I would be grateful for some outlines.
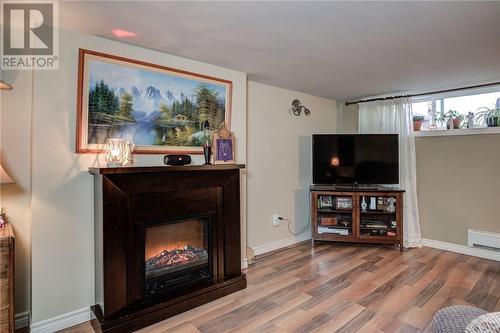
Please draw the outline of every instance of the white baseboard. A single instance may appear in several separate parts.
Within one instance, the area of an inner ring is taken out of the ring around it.
[[[70,327],[93,319],[90,308],[85,308],[78,310],[51,318],[32,324],[30,332],[33,333],[50,333]],[[24,327],[29,326],[29,314],[27,312],[16,315],[16,329]],[[247,258],[242,258],[241,263],[242,269],[248,268],[248,263]],[[23,326],[18,326],[19,325],[25,325]]]
[[[311,238],[311,236],[310,232],[306,232],[296,236],[266,244],[258,246],[252,248],[254,252],[255,255],[259,255],[265,253],[282,248],[288,246],[307,240]]]
[[[30,333],[50,333],[64,329],[93,319],[90,308],[85,308],[78,310],[64,314],[38,322],[31,325]],[[28,312],[16,314],[16,329],[29,326],[29,316]],[[242,269],[248,268],[248,262],[246,257],[241,260],[241,265]]]
[[[498,261],[500,261],[500,253],[498,252],[482,249],[469,247],[467,246],[450,243],[435,240],[427,239],[422,239],[423,246],[425,246],[439,249],[458,253],[488,259]]]
[[[243,258],[241,261],[241,269],[245,269],[248,268],[248,262],[247,258]]]
[[[54,332],[88,321],[92,319],[90,307],[87,307],[82,309],[67,313],[32,324],[31,327],[30,333],[50,333]]]
[[[30,318],[28,310],[27,311],[16,314],[15,315],[15,329],[19,329],[21,328],[28,327],[29,326]]]

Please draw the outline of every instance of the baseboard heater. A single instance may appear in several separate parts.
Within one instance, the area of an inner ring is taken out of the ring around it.
[[[496,233],[476,230],[472,229],[468,229],[468,246],[478,248],[495,251],[500,252],[500,233]]]

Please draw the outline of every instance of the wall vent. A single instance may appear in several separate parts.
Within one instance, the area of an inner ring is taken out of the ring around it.
[[[495,233],[470,229],[468,229],[468,246],[471,247],[480,248],[488,250],[496,251],[500,252],[500,233]]]

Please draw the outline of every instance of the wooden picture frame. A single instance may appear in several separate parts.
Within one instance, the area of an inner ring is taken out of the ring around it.
[[[337,197],[335,201],[335,209],[338,210],[352,210],[353,208],[353,201],[351,197]]]
[[[333,209],[334,205],[334,200],[332,196],[325,195],[321,195],[323,196],[320,196],[319,208],[326,208]]]
[[[133,153],[152,154],[203,154],[203,121],[208,120],[215,130],[223,123],[230,129],[232,96],[232,81],[128,58],[83,49],[79,49],[79,58],[77,92],[77,106],[76,153],[103,153],[105,141],[111,138],[119,138],[130,141],[137,146]],[[203,103],[203,112],[199,106],[199,98],[208,98],[210,103]]]
[[[226,128],[225,124],[223,123],[218,131],[213,133],[213,138],[212,142],[214,154],[214,164],[236,164],[235,152],[235,148],[234,133],[230,131]]]

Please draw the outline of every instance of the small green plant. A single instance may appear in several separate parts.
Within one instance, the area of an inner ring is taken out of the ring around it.
[[[458,119],[462,120],[464,119],[464,115],[455,110],[450,110],[447,112],[440,112],[439,115],[438,120],[443,121],[448,121],[451,119]]]
[[[453,119],[454,127],[456,128],[460,128],[461,124],[465,118],[465,116],[457,111],[455,110],[450,110],[446,112],[440,112],[438,117],[437,118],[438,121],[445,122],[447,126],[448,128],[449,126],[449,121]]]
[[[488,126],[496,126],[500,125],[499,123],[500,113],[500,109],[494,106],[490,108],[488,107],[481,107],[476,110],[477,111],[476,116],[476,122],[479,124],[485,124]]]
[[[413,121],[422,121],[426,118],[424,116],[418,115],[414,115],[413,117]]]

